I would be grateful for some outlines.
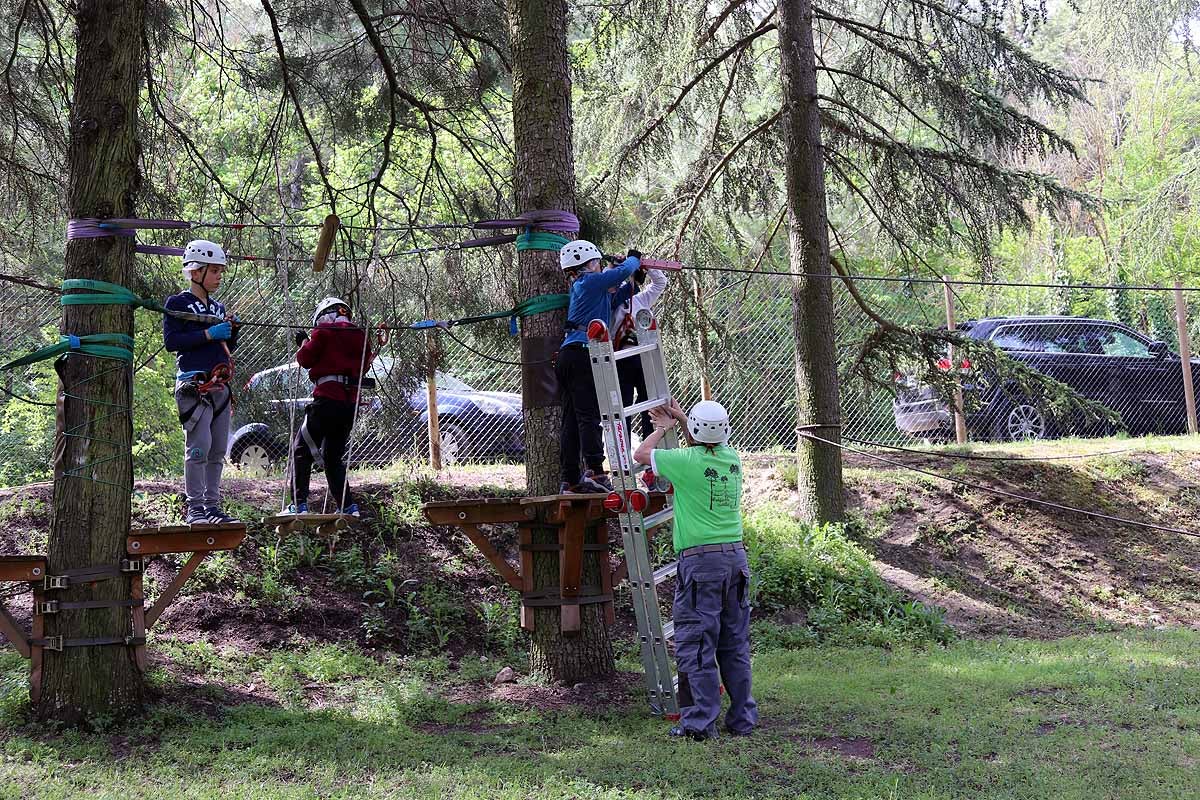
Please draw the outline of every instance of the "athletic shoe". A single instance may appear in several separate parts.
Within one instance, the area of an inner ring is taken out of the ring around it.
[[[576,493],[575,488],[573,485],[567,482],[561,482],[559,494],[572,494]]]
[[[202,507],[190,507],[187,512],[185,523],[189,525],[204,524],[209,524],[209,519],[207,510]]]
[[[613,485],[609,476],[603,472],[597,473],[592,470],[586,470],[583,474],[576,490],[586,493],[610,493],[614,491]]]
[[[359,507],[356,503],[351,503],[343,509],[340,509],[337,513],[341,515],[354,517],[355,518],[361,518],[361,515]]]
[[[674,726],[669,730],[668,735],[673,738],[686,738],[695,741],[705,741],[718,738],[718,735],[714,727],[708,731],[694,731],[686,729],[681,726]]]
[[[290,504],[286,512],[288,514],[308,514],[308,504],[305,502]]]
[[[208,517],[208,521],[213,524],[226,525],[240,522],[236,518],[226,514],[218,507],[211,507],[205,510]]]

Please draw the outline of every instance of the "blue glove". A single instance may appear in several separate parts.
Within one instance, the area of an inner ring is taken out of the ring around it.
[[[222,322],[208,328],[206,332],[209,339],[216,341],[229,340],[232,335],[232,325],[228,322]]]

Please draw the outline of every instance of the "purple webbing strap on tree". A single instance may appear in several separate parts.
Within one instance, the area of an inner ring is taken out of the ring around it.
[[[87,238],[120,237],[133,237],[136,229],[187,229],[191,227],[190,223],[184,221],[155,219],[149,220],[126,218],[107,219],[83,218],[68,220],[67,233],[67,240]]]
[[[515,218],[478,221],[472,226],[476,228],[490,229],[520,228],[534,226],[543,230],[557,232],[574,232],[579,230],[579,220],[575,215],[569,212],[554,210],[536,210],[522,214]]]

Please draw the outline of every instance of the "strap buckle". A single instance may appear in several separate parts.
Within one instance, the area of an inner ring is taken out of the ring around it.
[[[35,604],[34,611],[35,615],[54,614],[59,612],[60,608],[60,603],[56,600],[50,601],[40,601]]]
[[[58,576],[46,575],[43,580],[43,586],[44,590],[62,590],[68,588],[69,580],[68,576]]]
[[[128,573],[140,573],[145,571],[145,564],[143,559],[121,559],[119,566],[120,571]]]
[[[46,637],[42,646],[45,650],[46,649],[58,652],[63,652],[64,648],[64,637],[61,635],[56,636]]]

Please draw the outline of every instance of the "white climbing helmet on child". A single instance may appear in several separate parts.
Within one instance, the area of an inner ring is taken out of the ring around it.
[[[560,266],[563,271],[572,271],[593,260],[603,258],[603,254],[592,242],[585,240],[574,240],[563,246],[560,252]]]
[[[689,411],[687,424],[689,432],[693,440],[702,444],[717,445],[726,444],[730,436],[730,427],[728,411],[717,401],[706,400],[698,403]]]
[[[182,256],[183,268],[185,273],[203,266],[212,265],[226,266],[228,261],[222,246],[207,240],[193,240],[186,245]]]
[[[321,317],[339,307],[344,307],[348,318],[351,308],[350,304],[340,298],[331,296],[323,299],[317,304],[313,319],[313,325],[316,326]]]

